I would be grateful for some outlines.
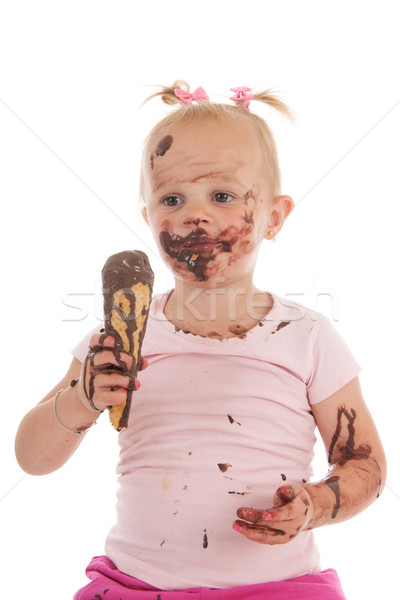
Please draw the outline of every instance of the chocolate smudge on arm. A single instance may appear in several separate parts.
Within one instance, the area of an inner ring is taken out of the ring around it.
[[[328,478],[325,483],[332,490],[335,495],[336,501],[336,503],[332,513],[332,519],[334,519],[337,515],[340,508],[340,495],[339,482],[339,478],[338,476],[335,476]]]
[[[357,415],[354,409],[347,410],[345,406],[339,406],[337,416],[337,426],[332,438],[328,453],[328,463],[336,462],[342,466],[349,460],[354,459],[368,459],[372,449],[369,444],[362,444],[357,448],[355,448],[355,430],[354,423]],[[336,448],[340,435],[342,426],[342,415],[346,416],[348,423],[348,439],[344,446]],[[339,453],[339,456],[333,456],[336,449]]]
[[[351,408],[351,414],[347,411],[345,406],[339,406],[337,414],[337,426],[332,438],[328,454],[328,462],[331,463],[332,459],[332,455],[336,444],[339,438],[342,426],[342,415],[344,414],[348,420],[348,425],[349,437],[348,441],[346,445],[350,451],[354,452],[354,423],[356,416],[356,412]]]

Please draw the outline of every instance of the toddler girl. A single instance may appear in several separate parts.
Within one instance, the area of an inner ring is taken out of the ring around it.
[[[153,299],[144,343],[140,390],[135,391],[128,427],[120,432],[119,486],[116,523],[107,537],[104,556],[95,557],[86,570],[91,582],[75,594],[75,600],[239,599],[344,599],[336,571],[321,571],[312,529],[346,520],[365,509],[379,495],[385,480],[385,458],[379,437],[360,391],[358,364],[327,318],[298,304],[253,286],[253,273],[262,240],[274,240],[293,208],[293,199],[281,194],[279,169],[273,135],[264,120],[250,111],[250,103],[259,100],[291,116],[288,108],[269,91],[253,94],[248,87],[233,88],[232,104],[211,103],[201,87],[191,94],[183,81],[158,93],[165,102],[179,106],[151,130],[144,147],[141,175],[143,215],[154,236],[161,256],[174,275],[175,288]],[[72,363],[64,379],[24,418],[17,433],[16,450],[20,466],[29,473],[42,474],[54,471],[66,462],[105,407],[123,403],[132,384],[112,352],[114,337],[103,338],[97,329],[75,347]],[[317,425],[328,452],[329,472],[321,481],[309,482]],[[89,346],[93,359],[94,393],[89,404],[82,381]],[[120,357],[129,369],[131,358],[121,350]]]

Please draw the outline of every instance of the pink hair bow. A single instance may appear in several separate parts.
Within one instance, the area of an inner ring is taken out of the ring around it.
[[[249,110],[250,100],[254,98],[254,94],[251,93],[251,88],[246,87],[244,86],[239,87],[231,88],[231,91],[235,92],[235,95],[230,98],[232,100],[243,106]]]
[[[178,88],[174,90],[175,96],[179,98],[181,104],[192,104],[193,101],[196,101],[197,103],[204,102],[209,102],[209,98],[208,96],[202,87],[198,87],[192,94],[183,90]]]

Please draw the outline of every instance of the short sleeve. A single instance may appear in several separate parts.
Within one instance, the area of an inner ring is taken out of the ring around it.
[[[316,329],[316,334],[313,345],[311,374],[307,383],[307,390],[309,402],[312,405],[324,400],[337,391],[359,374],[362,370],[352,353],[343,339],[334,327],[328,318],[319,315],[318,323]]]
[[[96,334],[100,333],[101,325],[99,325],[91,331],[80,341],[78,345],[73,348],[71,352],[76,359],[82,363],[83,363],[87,355],[89,347],[89,343],[92,336]]]

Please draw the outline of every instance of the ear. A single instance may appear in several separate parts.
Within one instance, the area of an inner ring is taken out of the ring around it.
[[[146,223],[149,225],[149,221],[147,212],[147,208],[148,207],[144,206],[141,211],[142,216]]]
[[[269,221],[266,232],[265,238],[270,239],[274,238],[283,226],[286,219],[292,211],[294,207],[294,203],[293,199],[289,196],[285,195],[281,195],[273,199],[273,207],[271,211]]]

